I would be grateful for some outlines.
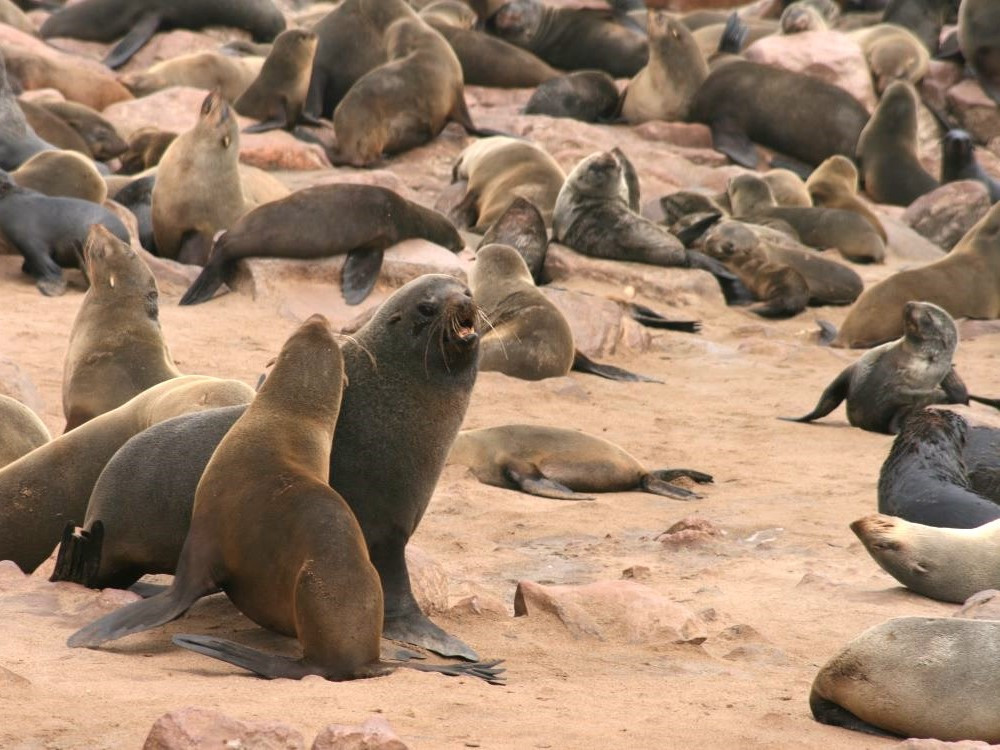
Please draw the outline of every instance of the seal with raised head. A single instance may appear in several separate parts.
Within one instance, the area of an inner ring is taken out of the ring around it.
[[[253,397],[253,389],[241,382],[201,376],[181,376],[153,386],[125,404],[102,415],[40,447],[0,470],[0,559],[11,559],[26,572],[32,571],[47,558],[57,544],[68,521],[83,517],[94,485],[107,462],[129,438],[156,423],[180,414],[247,402]]]
[[[620,112],[621,95],[614,79],[604,71],[583,70],[574,72],[546,81],[537,87],[525,107],[524,114],[537,114],[575,119],[585,122],[604,122],[614,120]]]
[[[186,263],[205,265],[215,234],[232,226],[249,208],[243,189],[238,162],[239,152],[239,132],[236,118],[227,102],[216,92],[212,92],[204,100],[195,126],[172,141],[161,157],[152,194],[152,218],[157,251],[161,256]]]
[[[624,93],[621,114],[630,123],[639,123],[651,120],[680,121],[687,118],[695,93],[708,76],[709,68],[691,33],[684,24],[662,11],[650,10],[648,14],[649,62],[629,83]]]
[[[540,211],[530,201],[517,196],[507,208],[490,226],[477,249],[492,244],[506,245],[514,248],[522,256],[536,285],[543,283],[543,271],[548,243],[548,236],[544,220]]]
[[[448,462],[468,466],[480,482],[542,497],[560,500],[593,500],[590,493],[640,491],[680,499],[693,499],[696,494],[670,483],[674,479],[685,477],[700,483],[713,482],[711,475],[688,469],[646,470],[639,461],[615,444],[579,431],[552,427],[513,424],[504,426],[459,432],[448,456]]]
[[[120,241],[99,224],[90,231],[82,253],[90,286],[73,322],[63,369],[63,409],[69,431],[95,417],[118,407],[152,386],[181,374],[174,364],[163,336],[158,317],[158,290],[154,276],[142,258],[126,243]]]
[[[991,0],[962,0],[959,15],[958,35],[960,48],[966,60],[974,72],[981,87],[995,102],[1000,103],[1000,6]]]
[[[994,666],[1000,658],[1000,621],[966,619],[955,617],[897,617],[872,628],[855,638],[820,669],[812,685],[809,707],[818,722],[882,736],[935,738],[943,741],[978,740],[989,743],[1000,743],[1000,721],[992,699],[1000,689],[1000,677]]]
[[[284,17],[271,0],[82,0],[62,8],[45,20],[39,31],[42,38],[67,37],[92,41],[109,42],[122,38],[105,58],[104,63],[112,69],[122,67],[157,31],[175,28],[200,29],[209,26],[235,27],[246,31],[258,42],[271,42],[285,27]]]
[[[857,197],[859,178],[857,168],[852,160],[843,155],[835,155],[830,157],[817,167],[809,176],[805,184],[814,205],[818,207],[839,209],[852,211],[864,217],[875,229],[884,243],[888,240],[886,231],[880,220],[868,206]]]
[[[90,159],[76,151],[60,150],[47,150],[37,153],[10,174],[11,179],[20,187],[36,191],[48,196],[74,198],[102,205],[108,194],[107,184]]]
[[[957,329],[950,315],[939,307],[930,303],[909,301],[904,307],[902,315],[904,334],[899,340],[884,344],[867,352],[856,362],[842,371],[824,391],[816,407],[808,415],[787,421],[810,422],[827,415],[846,399],[848,420],[851,425],[871,431],[892,434],[899,432],[906,417],[911,413],[928,405],[945,403],[968,404],[969,393],[954,368],[952,360],[958,341]]]
[[[972,528],[1000,519],[1000,506],[972,483],[965,457],[969,432],[968,423],[959,415],[948,410],[922,409],[911,414],[904,422],[880,471],[878,486],[878,509],[880,513],[899,517],[911,522],[935,527]]]
[[[0,53],[0,169],[7,170],[15,169],[37,152],[56,148],[52,145],[40,138],[29,125],[15,97],[9,80],[4,56]]]
[[[871,347],[899,336],[902,331],[900,312],[909,300],[925,300],[943,308],[954,318],[992,319],[1000,317],[1000,202],[970,229],[958,244],[943,258],[918,268],[902,270],[867,288],[849,312],[834,341],[833,346],[861,348]]]
[[[449,213],[456,222],[482,233],[497,220],[515,198],[525,198],[538,209],[547,225],[551,222],[553,208],[566,176],[557,161],[540,146],[529,141],[503,136],[496,136],[475,141],[460,154],[452,169],[452,182],[467,181],[465,196]]]
[[[51,437],[47,428],[34,411],[15,399],[5,395],[0,395],[0,469],[50,441]]]
[[[233,108],[241,115],[259,120],[258,124],[246,128],[244,132],[255,133],[281,128],[291,131],[298,123],[319,124],[315,118],[307,117],[304,112],[318,38],[315,33],[302,29],[288,29],[278,36],[257,77],[233,103]]]
[[[221,588],[238,609],[261,626],[298,639],[304,652],[299,659],[271,655],[214,637],[179,635],[172,638],[175,644],[240,666],[268,678],[300,678],[313,673],[334,681],[385,675],[391,667],[379,660],[383,617],[383,596],[378,574],[370,560],[361,529],[345,500],[329,486],[330,455],[345,382],[343,356],[324,317],[311,317],[288,339],[258,394],[215,449],[197,488],[191,520],[172,585],[162,593],[114,612],[71,635],[68,645],[90,647],[169,622],[184,613],[197,600]],[[471,673],[468,667],[426,670]]]
[[[925,525],[889,515],[873,514],[854,521],[850,526],[868,552],[881,568],[910,590],[938,601],[961,603],[977,592],[1000,587],[1000,572],[994,564],[1000,552],[1000,519],[973,528],[954,528]],[[1000,505],[996,516],[1000,518]]]
[[[282,199],[264,204],[246,214],[217,239],[203,271],[180,300],[185,305],[207,301],[224,282],[240,259],[250,257],[319,258],[348,255],[341,274],[341,286],[347,303],[357,304],[366,298],[377,281],[385,249],[405,239],[422,238],[458,253],[464,247],[463,240],[449,220],[437,212],[405,199],[389,189],[373,185],[331,184],[302,189]]]
[[[959,180],[975,180],[984,184],[988,191],[991,203],[997,203],[1000,199],[1000,180],[990,177],[981,166],[975,156],[975,145],[969,133],[960,129],[952,129],[947,132],[942,140],[941,182],[946,183]]]
[[[870,120],[860,135],[855,156],[866,193],[876,202],[908,207],[915,199],[939,187],[939,182],[921,166],[917,153],[917,96],[911,84],[903,81],[895,81],[887,88]]]
[[[218,89],[225,100],[234,102],[247,89],[260,73],[265,58],[255,56],[237,57],[214,51],[200,51],[170,58],[157,63],[144,70],[130,72],[120,76],[119,80],[138,98],[172,86],[186,86],[210,91]]]

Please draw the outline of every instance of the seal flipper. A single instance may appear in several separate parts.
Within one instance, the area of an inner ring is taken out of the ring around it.
[[[814,717],[818,722],[872,735],[889,738],[898,739],[899,735],[889,733],[862,720],[842,707],[817,695],[813,690],[810,695],[810,707]]]
[[[663,381],[645,376],[636,374],[618,367],[593,361],[577,349],[574,353],[573,364],[571,370],[596,375],[607,379],[624,382],[639,382],[662,383]]]
[[[750,29],[749,25],[734,11],[727,19],[717,49],[718,53],[727,54],[739,55],[742,51],[747,41]]]
[[[647,327],[691,333],[698,333],[702,327],[700,321],[673,321],[665,318],[653,309],[637,303],[624,303],[631,318],[640,324]]]
[[[182,297],[179,304],[183,306],[198,304],[210,300],[223,283],[225,261],[224,256],[219,247],[216,247],[201,272]]]
[[[853,365],[841,372],[833,382],[824,390],[816,407],[808,414],[802,417],[796,418],[779,417],[782,421],[801,422],[809,422],[827,415],[833,411],[848,395],[850,382],[853,372]]]
[[[95,581],[100,564],[104,535],[104,524],[100,521],[95,521],[90,530],[80,529],[78,534],[75,522],[69,521],[64,529],[53,572],[49,579],[51,581],[68,581],[77,583],[95,589]]]
[[[102,63],[113,70],[122,66],[152,38],[159,28],[162,20],[161,14],[154,12],[148,12],[139,18],[128,32],[109,53]]]
[[[651,474],[646,474],[640,480],[640,488],[648,493],[683,500],[699,499],[701,496],[684,488],[673,485],[656,477]]]
[[[715,276],[726,301],[727,305],[744,305],[754,301],[754,297],[737,276],[728,269],[719,261],[698,251],[692,250],[686,250],[688,267],[707,271]]]
[[[956,404],[968,404],[970,399],[970,395],[967,388],[954,367],[952,368],[942,381],[940,385],[948,399],[945,403]]]
[[[683,477],[688,478],[700,484],[714,483],[714,476],[695,470],[685,469],[666,469],[656,470],[649,472],[650,475],[663,481],[671,481],[674,479]]]
[[[367,247],[360,247],[350,251],[342,268],[341,275],[341,288],[343,296],[348,305],[356,305],[365,300],[376,284],[383,262],[384,250]]]
[[[494,685],[505,685],[506,681],[502,674],[507,670],[497,667],[504,660],[491,660],[484,662],[463,663],[455,664],[421,664],[405,663],[398,666],[425,672],[430,672],[442,674],[449,676],[469,676],[476,677]]]
[[[756,169],[760,163],[757,149],[744,130],[732,118],[721,118],[713,121],[710,125],[714,150],[726,155],[737,164],[752,169]]]
[[[688,248],[697,240],[702,237],[709,228],[717,223],[722,217],[721,212],[713,212],[707,214],[702,218],[695,222],[674,233],[684,246]]]
[[[1000,399],[993,399],[969,394],[969,400],[989,406],[990,406],[996,409],[1000,409]]]
[[[321,674],[320,671],[309,667],[299,659],[293,659],[278,655],[270,654],[223,639],[207,636],[179,634],[172,637],[172,641],[175,645],[243,668],[267,679],[283,678],[298,679],[310,674]]]
[[[521,464],[517,466],[508,465],[503,468],[503,472],[506,478],[520,489],[523,493],[550,499],[576,501],[591,501],[596,499],[592,496],[577,493],[564,485],[546,477],[537,467],[527,464]]]
[[[290,130],[291,128],[288,124],[285,117],[274,118],[259,122],[243,129],[243,134],[256,134],[281,129]]]

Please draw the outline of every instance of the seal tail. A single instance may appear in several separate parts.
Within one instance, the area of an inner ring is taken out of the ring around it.
[[[595,362],[578,350],[575,350],[573,364],[571,370],[596,375],[607,379],[625,382],[638,382],[663,383],[663,381],[634,373],[612,365]]]
[[[49,581],[67,581],[77,583],[90,588],[97,588],[95,583],[101,560],[104,535],[104,524],[100,521],[95,521],[90,530],[78,529],[73,521],[69,521],[64,529],[54,569]]]
[[[301,660],[270,654],[223,639],[207,636],[181,634],[173,636],[172,641],[175,645],[240,667],[268,679],[284,678],[299,679],[307,675],[319,673],[304,664]]]

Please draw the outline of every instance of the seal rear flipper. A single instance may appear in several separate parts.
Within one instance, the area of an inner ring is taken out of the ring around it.
[[[727,19],[717,50],[717,53],[739,55],[746,43],[750,29],[748,24],[734,11]]]
[[[544,476],[537,467],[527,464],[515,466],[508,465],[503,468],[503,472],[506,478],[526,494],[557,500],[582,501],[591,501],[596,499],[592,496],[577,493],[568,487]]]
[[[459,658],[472,662],[479,662],[479,656],[473,649],[459,639],[449,634],[435,624],[420,611],[416,610],[401,615],[385,618],[382,637],[419,646],[441,656]]]
[[[298,679],[311,674],[322,674],[321,670],[307,666],[301,660],[270,654],[223,639],[206,636],[180,634],[172,637],[172,642],[176,645],[187,649],[243,668],[267,679],[285,678]]]
[[[695,470],[679,468],[679,469],[666,469],[656,470],[649,472],[650,475],[660,480],[668,482],[681,477],[688,478],[700,484],[714,483],[714,476]]]
[[[850,382],[853,370],[853,365],[842,371],[832,383],[824,390],[816,407],[807,415],[797,418],[779,417],[782,421],[803,422],[810,422],[825,416],[832,412],[848,395]]]
[[[956,404],[968,404],[970,399],[970,395],[966,386],[954,367],[952,368],[942,381],[940,385],[948,399],[945,403]]]
[[[223,284],[224,270],[225,264],[222,260],[222,253],[217,251],[214,256],[204,267],[199,275],[182,297],[179,304],[183,306],[198,304],[209,301]]]
[[[190,231],[185,233],[181,239],[176,258],[177,262],[186,264],[203,266],[207,264],[213,245],[213,238],[207,234],[195,231]]]
[[[356,305],[365,300],[376,284],[383,261],[384,253],[383,249],[357,248],[348,252],[341,274],[341,288],[343,296],[348,305]]]
[[[700,495],[684,488],[676,486],[656,477],[651,474],[647,474],[640,479],[640,487],[645,491],[649,493],[681,500],[685,500],[700,499]]]
[[[727,305],[746,305],[754,301],[754,297],[747,287],[742,283],[738,277],[719,261],[698,251],[692,250],[686,250],[688,267],[707,271],[715,276],[726,301]]]
[[[969,400],[989,406],[990,406],[996,409],[1000,409],[1000,399],[993,399],[969,394]]]
[[[647,327],[691,333],[698,333],[701,329],[701,323],[697,321],[672,321],[665,318],[653,309],[637,303],[626,303],[626,308],[631,318],[640,324]]]
[[[872,735],[889,738],[898,739],[899,736],[881,729],[864,721],[840,706],[819,696],[813,691],[810,696],[810,707],[814,717],[818,722]]]
[[[256,123],[243,129],[243,134],[254,134],[268,132],[273,130],[286,129],[290,129],[285,117],[279,117]]]
[[[113,70],[122,66],[152,38],[159,28],[162,20],[159,13],[149,12],[140,17],[128,32],[109,53],[102,63]]]
[[[687,248],[704,235],[707,230],[718,222],[722,218],[722,214],[718,212],[708,213],[707,215],[693,223],[674,233],[678,240]]]
[[[940,43],[937,53],[933,57],[933,59],[940,60],[946,60],[960,63],[964,61],[964,56],[961,50],[958,37],[957,28],[948,33]]]
[[[757,148],[739,124],[728,118],[711,122],[711,131],[714,150],[726,155],[737,164],[752,169],[756,169],[760,163]]]
[[[90,530],[80,529],[78,533],[75,523],[71,521],[65,526],[57,555],[57,559],[50,581],[67,581],[77,583],[90,588],[96,588],[95,581],[100,564],[104,535],[104,527],[102,521],[95,521]]]
[[[399,666],[419,671],[443,674],[449,676],[469,676],[478,678],[495,685],[506,685],[506,678],[502,676],[506,670],[498,667],[504,660],[492,660],[484,662],[463,663],[455,664],[424,664],[404,663]]]
[[[820,319],[816,319],[816,322],[819,329],[818,334],[818,343],[822,346],[829,346],[835,339],[837,335],[837,329],[831,322]]]
[[[573,364],[571,370],[596,375],[607,379],[624,382],[639,382],[662,383],[663,381],[634,373],[612,365],[595,362],[578,350],[575,350]]]

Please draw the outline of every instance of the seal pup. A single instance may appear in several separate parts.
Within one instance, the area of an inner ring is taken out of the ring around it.
[[[118,173],[122,175],[130,175],[139,173],[158,165],[166,151],[179,134],[152,127],[145,127],[136,131],[129,137],[127,150],[120,157],[121,168]]]
[[[67,431],[119,406],[156,384],[180,376],[164,340],[158,317],[158,290],[154,276],[142,258],[127,244],[119,240],[101,225],[93,225],[82,252],[90,286],[73,322],[64,364],[62,398]]]
[[[504,426],[459,432],[448,456],[448,463],[466,465],[480,482],[537,496],[560,500],[594,500],[590,493],[638,491],[684,500],[698,498],[696,494],[670,483],[674,478],[687,477],[700,484],[713,482],[711,475],[688,469],[667,469],[648,471],[632,456],[615,444],[579,431],[552,427],[513,424]]]
[[[0,53],[0,169],[7,170],[15,169],[32,156],[41,151],[55,149],[53,145],[38,137],[27,121],[12,90],[7,71],[5,56]]]
[[[816,407],[808,415],[786,421],[809,422],[828,415],[846,398],[848,420],[851,425],[875,432],[896,434],[909,414],[928,405],[942,403],[968,404],[969,392],[953,367],[952,360],[958,341],[958,333],[951,316],[938,306],[925,302],[909,302],[904,306],[902,318],[904,334],[899,340],[881,345],[867,352],[856,362],[843,370],[824,391]]]
[[[989,176],[978,163],[975,154],[975,145],[969,133],[960,129],[952,129],[947,132],[942,140],[941,179],[942,184],[954,181],[967,179],[979,181],[987,187],[991,203],[997,203],[1000,199],[1000,181]]]
[[[315,118],[308,116],[304,112],[318,38],[315,33],[302,29],[289,29],[279,34],[257,77],[233,103],[233,108],[241,115],[259,120],[258,124],[246,128],[244,132],[255,133],[276,129],[292,130],[297,123],[320,124]]]
[[[832,345],[841,347],[864,348],[874,346],[899,336],[903,328],[897,314],[909,300],[925,300],[943,308],[953,317],[988,319],[1000,317],[1000,204],[996,204],[962,239],[948,254],[939,260],[917,268],[903,270],[866,289],[849,312]]]
[[[812,31],[826,31],[829,27],[827,20],[821,12],[811,4],[800,2],[794,2],[786,6],[779,19],[781,33],[787,35]]]
[[[129,241],[128,231],[117,217],[101,205],[75,198],[53,197],[15,185],[10,176],[0,170],[0,230],[10,243],[15,246],[25,259],[22,270],[35,279],[38,289],[47,296],[58,296],[66,291],[66,283],[60,267],[78,267],[81,252],[91,226],[101,224],[124,243]]]
[[[217,92],[212,92],[203,101],[198,121],[192,129],[180,135],[169,145],[160,161],[152,194],[152,220],[157,251],[163,257],[190,264],[205,265],[215,234],[232,226],[248,209],[239,172],[239,134],[237,121],[228,104]]]
[[[187,86],[208,91],[218,90],[225,100],[236,101],[240,96],[260,74],[265,58],[256,56],[236,57],[215,51],[200,51],[163,60],[142,71],[133,71],[119,76],[119,80],[138,98],[172,86]]]
[[[60,118],[43,107],[39,103],[18,99],[17,102],[27,124],[38,137],[55,148],[75,151],[89,158],[93,156],[86,142],[81,135]]]
[[[104,59],[104,64],[113,69],[121,67],[159,31],[174,28],[199,29],[209,26],[220,26],[238,28],[249,32],[256,42],[271,42],[285,27],[285,18],[270,0],[139,0],[82,0],[62,8],[47,19],[38,31],[42,38],[64,37],[103,42],[120,40]]]
[[[933,738],[945,741],[978,740],[990,743],[1000,742],[1000,724],[992,698],[1000,686],[995,665],[1000,657],[1000,621],[966,619],[954,617],[902,617],[889,620],[860,634],[820,669],[812,685],[809,707],[818,722],[877,735]]]
[[[630,206],[638,204],[638,196],[629,189],[624,159],[612,151],[594,153],[580,161],[568,175],[557,197],[552,219],[553,239],[580,253],[596,257],[645,263],[653,265],[695,268],[709,271],[716,277],[728,299],[734,294],[736,277],[720,263],[697,251],[685,249],[679,240],[664,228],[643,217]],[[613,244],[606,241],[609,236],[614,237]]]
[[[537,208],[546,224],[550,224],[555,203],[566,177],[558,162],[540,146],[532,142],[505,136],[496,136],[475,141],[460,154],[452,168],[452,182],[467,181],[465,197],[450,211],[450,216],[457,223],[481,234],[499,218],[515,198],[525,198]]]
[[[585,122],[608,122],[617,119],[620,110],[621,96],[614,79],[604,71],[583,70],[574,72],[546,81],[537,87],[525,106],[524,113],[576,119]]]
[[[791,170],[780,168],[767,170],[761,177],[770,187],[775,200],[776,205],[788,207],[813,207],[813,202],[803,180]]]
[[[0,395],[0,469],[50,441],[51,437],[47,428],[34,411],[15,399],[5,395]]]
[[[366,298],[377,281],[385,249],[405,239],[422,238],[458,253],[465,244],[449,220],[437,212],[405,199],[387,188],[372,185],[332,184],[302,189],[282,199],[263,204],[243,216],[216,240],[204,269],[182,298],[179,304],[188,305],[208,301],[228,277],[241,258],[265,256],[306,259],[347,255],[341,274],[341,287],[347,304],[358,304]]]
[[[897,25],[884,23],[851,32],[850,36],[860,44],[871,73],[876,92],[881,96],[893,81],[902,80],[917,85],[929,71],[930,55],[920,39],[908,29]]]
[[[20,187],[36,191],[50,197],[60,197],[75,198],[102,205],[108,196],[107,184],[90,159],[75,151],[63,150],[48,150],[37,153],[10,174],[10,178]]]
[[[904,422],[880,471],[878,486],[878,509],[880,513],[896,516],[911,522],[935,527],[972,528],[1000,519],[1000,506],[973,487],[965,457],[969,432],[968,423],[959,415],[948,410],[922,409],[911,414]]]
[[[304,651],[300,659],[275,656],[213,637],[177,635],[173,643],[242,667],[268,678],[299,678],[312,673],[334,681],[378,676],[391,670],[379,660],[384,603],[378,574],[370,561],[362,532],[346,501],[329,486],[330,454],[345,381],[343,356],[324,317],[315,314],[286,341],[270,373],[253,400],[214,451],[197,488],[189,532],[183,546],[173,583],[165,592],[123,608],[74,633],[67,642],[72,647],[93,646],[167,623],[184,613],[196,600],[221,588],[238,609],[261,626],[298,639]]]
[[[756,169],[759,159],[755,142],[813,166],[836,154],[854,157],[859,136],[869,119],[869,114],[863,105],[843,89],[810,76],[743,60],[733,60],[714,68],[697,92],[691,106],[690,121],[706,124],[712,129],[713,147],[742,166]]]
[[[60,119],[81,137],[87,147],[89,153],[95,160],[104,162],[112,160],[127,150],[128,145],[110,122],[94,109],[84,104],[73,101],[41,101],[38,105]]]
[[[937,188],[939,184],[935,178],[924,170],[917,157],[917,96],[911,84],[903,81],[895,81],[887,88],[870,120],[859,137],[855,158],[858,165],[865,191],[876,202],[907,207],[917,198]]]
[[[1000,586],[1000,574],[994,564],[1000,554],[1000,519],[974,528],[943,528],[915,523],[889,515],[873,514],[854,521],[850,526],[877,564],[905,587],[917,593],[939,601],[962,603],[975,593]]]
[[[888,242],[887,233],[880,220],[870,208],[858,198],[859,176],[857,168],[852,160],[842,155],[835,155],[830,157],[817,167],[809,176],[805,184],[814,205],[818,207],[848,210],[863,216],[875,229],[884,243]]]
[[[548,242],[547,230],[541,212],[530,201],[517,196],[507,208],[490,226],[476,250],[491,244],[500,244],[512,247],[521,255],[536,285],[543,283],[543,272]]]
[[[682,23],[663,11],[650,10],[648,16],[649,62],[629,83],[623,95],[621,114],[626,121],[633,124],[654,120],[679,121],[687,118],[694,95],[708,76],[709,68],[690,31]]]
[[[181,376],[161,383],[141,393],[123,405],[97,417],[31,452],[0,470],[0,559],[11,559],[23,570],[30,573],[47,558],[59,541],[63,529],[71,519],[83,517],[89,497],[100,472],[116,451],[131,437],[159,421],[189,412],[248,402],[253,397],[253,390],[242,382],[201,376]]]
[[[958,33],[959,45],[965,59],[973,70],[981,87],[994,101],[1000,104],[1000,7],[990,0],[962,0],[959,15]]]

